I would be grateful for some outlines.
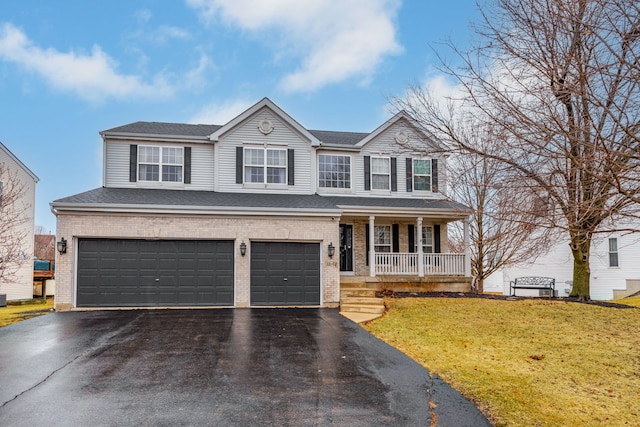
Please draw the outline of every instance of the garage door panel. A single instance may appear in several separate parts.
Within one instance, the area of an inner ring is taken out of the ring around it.
[[[319,243],[277,242],[251,242],[251,304],[255,306],[300,305],[320,305],[320,254]]]
[[[147,306],[170,305],[233,305],[234,291],[234,282],[233,241],[187,241],[92,239],[78,239],[78,273],[77,306]]]

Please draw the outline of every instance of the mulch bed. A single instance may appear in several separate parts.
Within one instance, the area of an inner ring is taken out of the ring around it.
[[[396,292],[388,290],[384,290],[376,292],[376,296],[382,298],[472,298],[476,298],[500,300],[514,301],[523,300],[550,300],[552,301],[580,303],[604,307],[627,309],[637,309],[637,307],[605,301],[587,300],[583,300],[573,297],[554,298],[540,297],[513,296],[489,294],[468,293],[456,292]]]

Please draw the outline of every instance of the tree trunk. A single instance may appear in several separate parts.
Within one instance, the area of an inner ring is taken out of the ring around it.
[[[571,247],[574,260],[573,279],[573,285],[570,297],[576,297],[582,300],[590,300],[590,276],[589,253],[591,242],[590,238],[573,237]]]

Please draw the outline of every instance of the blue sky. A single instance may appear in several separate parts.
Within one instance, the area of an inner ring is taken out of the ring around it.
[[[27,0],[2,0],[0,8],[0,140],[41,179],[37,186],[36,224],[55,232],[55,219],[49,208],[50,201],[102,186],[102,140],[97,132],[136,121],[223,124],[266,95],[308,129],[369,132],[389,118],[386,98],[401,95],[409,84],[434,78],[435,52],[448,37],[463,48],[470,40],[469,22],[479,16],[473,0],[171,0],[113,0],[106,2]]]

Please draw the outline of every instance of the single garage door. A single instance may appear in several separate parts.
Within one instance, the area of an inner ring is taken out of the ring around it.
[[[251,305],[255,306],[320,305],[320,245],[315,243],[266,242],[251,242]]]
[[[77,305],[81,307],[181,306],[196,306],[233,305],[234,299],[234,241],[152,240],[97,239],[79,239],[78,244]]]

